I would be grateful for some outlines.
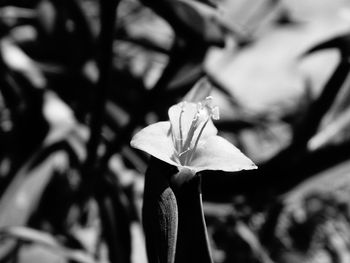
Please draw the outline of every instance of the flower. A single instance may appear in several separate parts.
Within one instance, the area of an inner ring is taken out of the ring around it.
[[[219,119],[219,108],[216,106],[212,106],[212,97],[209,96],[203,101],[196,103],[183,101],[171,107],[168,112],[169,120],[152,124],[143,129],[136,134],[131,141],[131,146],[146,152],[151,155],[161,160],[174,166],[178,167],[179,171],[184,170],[189,170],[194,174],[201,171],[208,170],[218,170],[230,172],[244,170],[255,169],[256,165],[233,145],[225,139],[217,135],[217,130],[212,121]]]

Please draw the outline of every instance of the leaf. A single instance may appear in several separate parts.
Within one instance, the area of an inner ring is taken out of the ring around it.
[[[9,39],[3,38],[0,43],[0,47],[1,55],[4,61],[8,67],[16,72],[23,74],[30,82],[34,87],[39,88],[44,88],[46,84],[46,80],[43,74],[34,61],[29,57],[17,46]]]
[[[67,162],[62,153],[51,156],[38,166],[30,170],[33,161],[34,162],[37,156],[34,156],[17,174],[0,199],[0,227],[19,225],[25,225],[28,221],[29,218],[36,208],[40,200],[45,188],[51,179],[53,174],[53,170],[55,166],[64,164],[61,162]]]
[[[54,30],[55,26],[55,24],[57,21],[57,15],[58,17],[57,11],[55,7],[51,1],[43,0],[45,1],[40,1],[37,7],[38,19],[39,22],[47,34],[51,34]]]
[[[192,39],[208,44],[223,45],[223,32],[220,26],[214,20],[217,15],[217,11],[213,8],[207,5],[197,2],[181,0],[177,1],[162,0],[156,1],[143,0],[144,3],[153,9],[166,20],[167,20],[177,33],[185,37],[187,40]]]
[[[33,213],[37,208],[44,192],[47,186],[52,179],[55,167],[63,166],[66,161],[65,156],[60,153],[46,158],[36,166],[32,167],[41,156],[35,154],[19,171],[15,176],[10,185],[7,187],[0,200],[0,229],[6,227],[22,225],[26,225]],[[9,240],[0,246],[0,261],[15,249],[16,243],[11,240]]]
[[[350,53],[350,47],[349,49],[350,41],[350,36],[348,32],[345,34],[339,35],[318,44],[313,47],[304,53],[303,56],[311,54],[315,52],[327,49],[337,49],[339,50],[341,54],[343,59],[347,59],[349,57]]]
[[[181,0],[179,1],[172,1],[174,4],[174,9],[179,18],[183,21],[186,26],[199,35],[202,40],[207,43],[219,45],[223,45],[223,31],[215,20],[216,16],[218,16],[217,10],[207,5],[198,2],[192,1],[187,1]]]
[[[345,26],[342,24],[316,23],[314,24],[303,24],[299,26],[276,27],[267,32],[258,39],[254,44],[236,52],[234,48],[227,50],[216,50],[212,49],[209,53],[204,66],[205,70],[209,77],[229,92],[238,104],[244,106],[244,110],[259,114],[259,115],[272,113],[279,116],[283,116],[287,114],[293,114],[299,105],[300,97],[304,95],[304,82],[305,74],[309,77],[311,77],[313,92],[316,92],[324,84],[325,78],[324,74],[329,74],[334,69],[336,58],[328,55],[335,55],[333,54],[325,54],[324,64],[318,64],[320,60],[303,61],[301,70],[298,64],[301,55],[308,49],[316,43],[323,41],[343,31]],[[314,87],[316,83],[321,85]],[[311,64],[305,64],[304,62],[308,62]],[[315,57],[318,59],[324,57]]]
[[[72,131],[76,128],[77,124],[76,120],[74,116],[73,112],[70,107],[57,96],[57,94],[52,91],[47,91],[44,95],[44,103],[42,111],[45,118],[50,126],[50,130],[45,139],[44,144],[49,145],[53,143],[66,138],[70,131]]]
[[[25,241],[28,241],[42,244],[48,246],[58,246],[59,244],[53,236],[47,233],[32,229],[27,227],[19,226],[15,226],[13,227],[9,227],[1,228],[0,231],[0,235],[2,236],[11,237]]]
[[[336,117],[326,126],[322,129],[309,140],[308,144],[308,148],[313,151],[314,151],[323,147],[329,143],[335,140],[340,140],[348,137],[347,136],[346,134],[349,127],[350,121],[350,109],[345,110],[343,113]]]
[[[52,178],[53,172],[53,164],[55,161],[59,161],[61,156],[57,155],[50,158],[33,169],[31,169],[32,164],[33,164],[38,156],[34,155],[22,168],[15,176],[11,183],[2,195],[0,201],[0,228],[11,226],[22,225],[27,224],[30,217],[38,206],[40,200],[44,190]],[[16,243],[8,241],[0,246],[0,259],[2,259],[15,248]]]
[[[273,262],[269,257],[269,256],[264,249],[264,248],[256,235],[246,224],[240,221],[239,220],[236,224],[235,230],[236,230],[238,235],[245,241],[250,248],[254,257],[259,258],[263,261],[262,262],[268,263],[272,263]]]
[[[23,245],[21,244],[16,250],[14,255],[13,258],[15,258],[17,263],[46,263],[50,262],[59,263],[69,263],[69,261],[60,255],[49,249],[47,247],[35,244],[27,244]]]
[[[89,255],[83,251],[70,249],[63,247],[55,238],[55,237],[48,233],[26,227],[21,227],[18,226],[5,228],[0,229],[0,236],[4,236],[17,239],[23,241],[35,243],[44,246],[49,249],[58,254],[70,260],[73,260],[77,262],[86,263],[92,263],[96,261]]]
[[[131,249],[131,239],[130,226],[131,220],[129,212],[130,204],[128,201],[115,177],[107,179],[108,175],[104,175],[104,182],[100,182],[97,191],[97,201],[99,205],[99,210],[102,226],[103,224],[103,237],[108,247],[108,253],[110,262],[119,262],[130,263]]]
[[[185,101],[197,103],[203,100],[210,95],[212,88],[212,87],[209,81],[206,77],[202,77],[201,79],[197,81],[197,82],[191,90],[184,96],[183,100]]]
[[[13,6],[5,6],[0,8],[0,15],[1,23],[2,23],[11,28],[15,27],[24,22],[24,23],[29,21],[27,20],[32,20],[36,19],[36,13],[32,9]]]
[[[184,87],[192,87],[198,78],[199,78],[203,75],[202,60],[205,55],[205,50],[199,54],[194,54],[190,56],[186,54],[180,54],[182,61],[176,72],[167,86],[166,90],[174,92],[175,91],[182,91]]]

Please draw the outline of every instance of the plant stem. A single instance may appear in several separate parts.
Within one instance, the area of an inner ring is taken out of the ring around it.
[[[148,261],[154,263],[174,263],[175,259],[175,253],[177,236],[178,220],[177,202],[174,194],[172,190],[169,186],[170,176],[177,172],[172,167],[159,160],[152,158],[145,176],[145,181],[144,198],[142,214],[143,218],[143,224],[145,233]]]
[[[175,263],[190,263],[194,262],[209,263],[213,263],[211,254],[208,236],[203,210],[201,191],[201,180],[200,176],[195,176],[195,177],[174,190],[178,206],[178,216],[179,220],[178,225],[178,233],[176,251]]]

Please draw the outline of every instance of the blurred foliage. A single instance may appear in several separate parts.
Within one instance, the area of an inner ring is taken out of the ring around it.
[[[94,0],[15,0],[0,2],[0,262],[146,262],[144,238],[140,223],[144,178],[148,157],[129,147],[130,138],[141,127],[166,118],[169,106],[181,100],[194,84],[204,76],[213,86],[212,94],[221,110],[221,118],[216,124],[221,134],[235,144],[260,167],[257,171],[237,173],[231,176],[221,173],[203,175],[203,191],[204,205],[215,262],[348,262],[350,254],[348,202],[350,142],[349,137],[349,22],[350,7],[348,1],[218,0],[153,0],[98,1]]]

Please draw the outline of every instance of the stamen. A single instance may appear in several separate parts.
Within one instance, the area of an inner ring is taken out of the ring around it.
[[[220,118],[220,116],[219,107],[217,106],[213,107],[211,109],[211,117],[215,120],[219,120]]]
[[[171,133],[171,137],[172,137],[173,144],[177,153],[179,153],[181,149],[179,147],[179,139],[177,138],[176,137],[175,133],[173,131],[173,126],[172,124],[169,130],[169,133]]]
[[[175,149],[176,147],[176,143],[174,134],[173,130],[173,126],[170,122],[170,128],[167,135],[170,136],[170,134],[172,139],[174,146],[175,144]]]
[[[213,97],[211,96],[207,96],[204,101],[204,106],[209,108],[213,108],[212,107],[211,104],[212,106]]]
[[[212,97],[210,96],[201,102],[197,103],[197,110],[192,119],[192,121],[186,135],[184,134],[183,127],[183,117],[185,113],[184,104],[181,105],[181,111],[179,117],[178,130],[179,128],[178,134],[173,130],[173,141],[175,146],[176,152],[177,161],[182,165],[186,166],[191,162],[199,143],[201,137],[205,128],[210,120],[213,119],[215,120],[219,119],[219,108],[216,106],[212,107]],[[201,127],[196,139],[195,140],[194,145],[192,142],[194,138],[196,131],[201,125]],[[181,138],[176,138],[176,134],[180,135],[178,136]],[[174,129],[173,125],[171,128]]]
[[[190,148],[187,149],[181,153],[179,154],[178,158],[180,162],[180,164],[185,165],[189,164],[187,162],[187,158],[188,154],[187,154],[190,150]]]
[[[195,115],[194,119],[193,119],[189,130],[184,144],[183,147],[183,149],[187,149],[190,148],[191,142],[196,129],[197,129],[198,125],[198,119]]]
[[[210,116],[205,122],[202,127],[199,133],[197,138],[196,139],[193,149],[192,149],[190,154],[188,156],[188,160],[186,160],[186,163],[189,163],[192,159],[195,152],[198,144],[199,142],[199,140],[204,130],[204,129],[209,121],[210,120]]]
[[[199,117],[200,112],[203,108],[203,106],[201,102],[198,102],[197,105],[197,112],[195,116],[196,118]]]
[[[180,142],[180,146],[178,150],[179,151],[183,150],[182,149],[183,138],[182,125],[182,118],[184,111],[184,105],[182,105],[182,106],[179,119],[179,126]]]

